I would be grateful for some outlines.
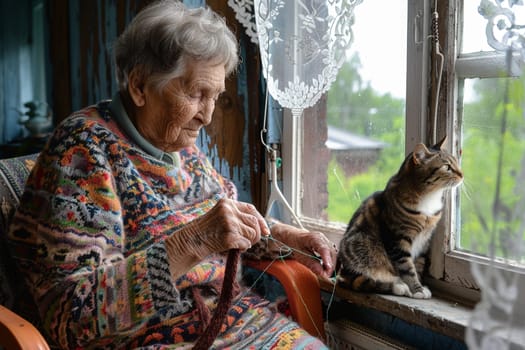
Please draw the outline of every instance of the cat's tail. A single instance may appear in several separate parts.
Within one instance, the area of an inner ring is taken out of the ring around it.
[[[352,271],[345,270],[342,266],[338,266],[337,270],[337,279],[336,283],[342,287],[345,288],[360,292],[375,293],[392,293],[394,285],[394,281],[382,281],[377,279],[373,279],[369,277],[359,273]]]
[[[338,284],[345,287],[356,291],[363,292],[386,293],[392,293],[393,287],[394,286],[393,282],[386,282],[382,281],[374,280],[363,275],[356,275],[354,279],[342,278],[338,278]]]

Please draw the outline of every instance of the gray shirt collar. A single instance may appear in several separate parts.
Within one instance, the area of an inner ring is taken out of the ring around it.
[[[109,107],[116,121],[123,130],[130,138],[133,141],[141,148],[149,154],[158,159],[171,164],[177,165],[179,161],[178,153],[175,152],[171,153],[167,153],[155,147],[141,135],[135,127],[128,115],[121,100],[119,92],[117,92],[113,97]]]

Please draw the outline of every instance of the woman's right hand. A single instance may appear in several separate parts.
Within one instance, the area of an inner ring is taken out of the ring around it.
[[[233,249],[244,251],[260,240],[261,235],[268,236],[270,232],[265,220],[252,204],[222,198],[209,212],[187,224],[166,240],[166,247],[172,275],[178,277],[186,272],[193,266],[212,253],[223,252]]]

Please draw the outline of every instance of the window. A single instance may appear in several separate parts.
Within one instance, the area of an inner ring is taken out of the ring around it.
[[[523,203],[525,194],[522,188],[524,167],[521,163],[525,153],[523,109],[523,97],[522,80],[512,77],[519,72],[509,70],[505,53],[494,53],[492,48],[485,43],[477,43],[476,29],[481,30],[485,28],[487,20],[480,16],[465,16],[461,53],[458,60],[457,76],[460,84],[463,88],[463,98],[457,101],[462,113],[459,117],[463,126],[462,145],[465,150],[464,162],[466,168],[475,168],[467,162],[477,162],[481,169],[487,169],[485,177],[474,177],[467,184],[465,194],[460,197],[461,228],[459,237],[456,241],[456,248],[479,254],[489,256],[493,247],[496,257],[513,259],[520,263],[525,263],[525,254],[512,251],[516,233],[523,232]],[[470,3],[465,5],[465,13],[475,13],[476,9]],[[513,57],[514,63],[519,64],[518,52]],[[483,232],[483,235],[477,235],[473,232]],[[491,71],[483,67],[492,66]]]
[[[407,6],[406,1],[400,0],[386,2],[379,0],[365,0],[355,8],[355,22],[352,28],[353,42],[347,54],[347,61],[340,70],[338,77],[326,97],[313,108],[303,111],[303,139],[309,141],[303,143],[303,184],[299,190],[302,217],[313,225],[320,217],[323,221],[323,231],[327,221],[335,228],[333,240],[338,240],[338,236],[361,201],[375,190],[384,186],[389,178],[388,173],[393,174],[404,157],[405,139],[405,125]],[[379,22],[388,29],[390,39],[384,40],[385,32],[376,29]],[[284,156],[286,160],[286,145],[283,145]],[[382,11],[377,11],[378,5]]]
[[[447,210],[435,233],[431,253],[430,282],[439,285],[446,284],[463,296],[475,298],[467,289],[477,289],[470,272],[469,261],[488,262],[493,252],[504,267],[520,269],[525,262],[525,247],[508,244],[517,236],[523,240],[525,223],[525,192],[522,185],[525,179],[525,121],[523,117],[523,85],[521,80],[512,77],[517,72],[507,70],[505,53],[496,51],[486,43],[485,28],[488,21],[478,13],[479,1],[448,0],[438,2],[440,47],[445,56],[439,102],[435,103],[435,86],[439,66],[434,59],[430,28],[434,1],[393,1],[367,0],[356,7],[353,30],[355,38],[346,63],[328,94],[314,107],[305,111],[300,125],[294,126],[285,115],[285,136],[300,129],[302,148],[283,143],[284,192],[290,198],[306,226],[327,232],[334,241],[338,240],[357,205],[374,191],[384,187],[389,177],[395,173],[405,155],[421,140],[431,140],[434,128],[434,106],[438,106],[435,129],[439,135],[448,134],[448,147],[459,156],[466,175],[465,182],[460,188],[447,196]],[[293,179],[286,165],[296,156],[302,157],[302,168]]]
[[[445,257],[446,279],[472,283],[467,274],[462,273],[464,262],[474,260],[484,263],[493,257],[502,268],[523,271],[525,261],[523,204],[525,200],[525,193],[522,186],[525,169],[525,122],[523,118],[523,81],[516,78],[521,59],[517,53],[497,51],[487,43],[487,37],[479,34],[485,32],[489,18],[482,18],[483,6],[496,6],[494,1],[477,3],[466,1],[457,3],[463,11],[458,15],[460,39],[457,45],[457,59],[455,63],[456,93],[448,95],[448,101],[452,106],[455,101],[454,125],[458,125],[456,139],[462,154],[462,166],[467,174],[465,184],[452,200],[453,219],[449,223],[450,231],[456,233],[450,237],[449,252]],[[525,10],[522,5],[509,8],[509,2],[504,1],[499,4],[523,17]],[[503,15],[495,18],[493,30],[502,25]],[[501,26],[499,35],[506,31]],[[487,17],[491,11],[485,11]],[[455,269],[446,269],[450,265]]]

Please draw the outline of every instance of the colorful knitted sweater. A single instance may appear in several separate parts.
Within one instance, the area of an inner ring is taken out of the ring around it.
[[[224,274],[224,256],[211,256],[175,281],[170,276],[164,240],[185,224],[208,211],[223,196],[236,196],[233,188],[210,164],[206,157],[195,147],[185,149],[159,160],[132,141],[115,120],[108,100],[77,112],[61,123],[40,155],[30,176],[9,233],[11,251],[26,277],[40,314],[44,330],[61,348],[132,348],[150,346],[155,348],[189,346],[199,334],[199,313],[195,310],[192,289],[198,287],[220,285]],[[216,343],[218,347],[245,343],[258,347],[257,342],[267,341],[266,346],[293,347],[293,342],[306,336],[296,325],[267,310],[267,303],[252,294],[239,298],[228,317],[229,329],[224,330]],[[262,337],[258,332],[272,325],[280,330]],[[213,309],[214,297],[213,288],[207,288],[211,296],[207,301]]]
[[[190,310],[191,302],[182,292],[186,285],[191,285],[199,266],[173,284],[169,272],[163,240],[186,223],[203,214],[226,194],[224,180],[211,166],[205,156],[196,148],[183,149],[176,157],[180,157],[180,167],[157,159],[133,145],[110,116],[107,102],[80,111],[63,122],[57,129],[46,148],[41,154],[30,176],[11,230],[12,251],[30,278],[29,285],[34,287],[33,293],[40,310],[45,328],[60,345],[69,348],[88,344],[90,340],[118,331],[133,330],[139,320],[146,320],[160,311],[166,314],[180,314]],[[209,264],[217,268],[208,271],[208,281],[222,274],[222,264]],[[206,279],[196,283],[207,283]]]

